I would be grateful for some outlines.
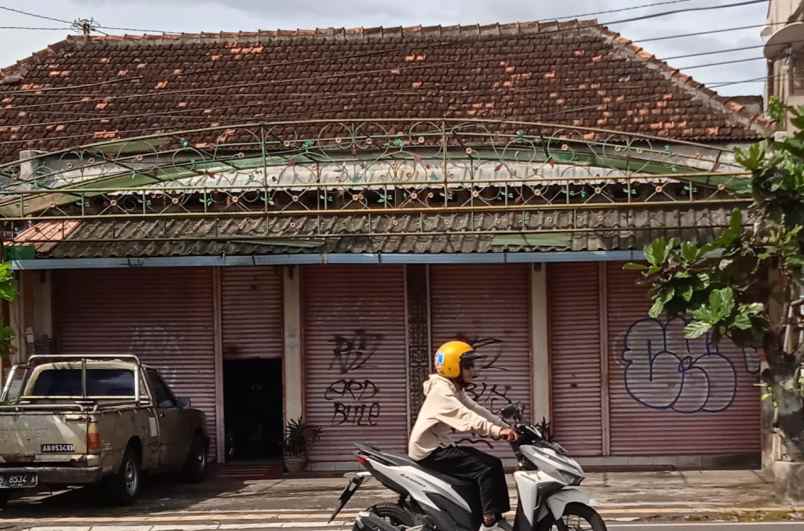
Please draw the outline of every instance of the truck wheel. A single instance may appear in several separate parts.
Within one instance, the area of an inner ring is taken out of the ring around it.
[[[197,433],[193,439],[187,459],[182,472],[182,479],[187,482],[196,483],[203,481],[206,475],[208,466],[207,454],[208,446],[203,436]]]
[[[118,472],[109,478],[105,486],[105,491],[109,496],[112,502],[119,505],[129,505],[134,502],[141,492],[142,484],[142,473],[139,454],[134,448],[129,447],[125,453]]]

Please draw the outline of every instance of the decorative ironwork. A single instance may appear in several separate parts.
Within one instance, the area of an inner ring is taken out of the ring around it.
[[[312,217],[323,227],[331,217],[368,216],[372,223],[402,215],[506,213],[614,208],[648,208],[691,205],[733,205],[746,201],[747,174],[736,165],[732,151],[719,147],[597,129],[550,124],[478,120],[423,119],[419,120],[392,119],[367,121],[313,121],[252,124],[185,131],[99,143],[0,165],[0,178],[6,179],[0,193],[0,222],[12,233],[37,222],[191,219],[224,220],[264,217]],[[326,230],[305,236],[328,237]]]

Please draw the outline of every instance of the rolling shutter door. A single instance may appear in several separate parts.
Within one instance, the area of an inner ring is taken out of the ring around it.
[[[222,268],[222,339],[224,359],[282,358],[284,350],[282,324],[282,280],[278,269],[271,267],[247,267],[243,268]]]
[[[355,441],[373,444],[387,451],[405,454],[407,449],[407,399],[404,268],[388,266],[328,266],[306,266],[303,270],[305,398],[307,421],[323,429],[321,439],[312,449],[309,456],[314,468],[322,469],[352,466]]]
[[[548,298],[550,330],[551,397],[552,407],[552,430],[557,439],[573,456],[600,456],[603,452],[601,392],[601,373],[598,268],[596,263],[568,263],[548,266]]]
[[[647,315],[650,304],[647,287],[636,285],[639,274],[622,270],[622,263],[610,263],[607,270],[610,349],[611,455],[623,456],[646,455],[744,455],[760,453],[760,414],[759,391],[754,385],[758,382],[758,363],[754,352],[744,353],[727,340],[722,342],[719,349],[705,340],[684,340],[683,323],[679,321],[669,323],[652,320]]]
[[[177,396],[191,398],[193,407],[206,413],[210,445],[210,456],[216,456],[216,414],[213,307],[211,273],[209,269],[190,268],[186,269],[132,269],[65,270],[55,272],[55,327],[61,353],[88,354],[129,353],[140,355],[143,362],[158,369]]]
[[[457,338],[473,339],[494,338],[501,342],[483,347],[478,351],[489,356],[479,363],[480,370],[477,381],[469,393],[477,402],[496,413],[511,401],[522,401],[526,417],[530,415],[531,389],[531,364],[529,328],[529,274],[527,266],[512,265],[440,266],[430,268],[431,297],[432,343],[434,349],[446,341]],[[496,443],[493,450],[502,457],[511,457],[510,447]]]

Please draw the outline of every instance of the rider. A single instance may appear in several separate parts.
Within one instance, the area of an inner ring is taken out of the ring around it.
[[[471,447],[457,446],[449,439],[451,431],[474,432],[482,436],[516,442],[518,436],[517,432],[508,427],[496,416],[470,398],[464,390],[475,378],[475,361],[480,357],[469,343],[455,340],[443,344],[437,351],[435,357],[436,374],[432,374],[424,384],[425,400],[412,431],[408,449],[409,456],[422,466],[444,474],[478,483],[483,514],[483,525],[480,530],[511,530],[510,526],[501,516],[510,510],[510,504],[502,460]]]

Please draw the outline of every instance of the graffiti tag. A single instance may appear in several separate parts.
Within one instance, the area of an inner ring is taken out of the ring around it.
[[[381,404],[377,398],[380,392],[379,388],[372,380],[365,378],[341,378],[329,384],[324,393],[324,399],[332,404],[331,425],[376,426],[381,414]],[[341,376],[360,370],[373,356],[382,337],[376,334],[368,334],[363,330],[357,330],[350,336],[336,335],[332,340],[335,345],[329,369],[335,368]]]
[[[340,374],[346,374],[364,367],[375,353],[382,336],[377,334],[368,334],[363,330],[356,330],[354,334],[350,336],[336,335],[332,340],[335,344],[333,351],[333,358],[329,367],[330,370],[336,366]]]
[[[664,323],[653,319],[643,319],[634,323],[626,334],[622,359],[625,363],[625,387],[629,395],[636,401],[646,407],[659,410],[670,410],[686,414],[722,412],[733,405],[737,392],[737,372],[734,364],[729,357],[723,355],[710,336],[695,340],[685,339],[683,330],[686,323],[678,318]],[[750,353],[745,351],[746,368],[751,367]]]

